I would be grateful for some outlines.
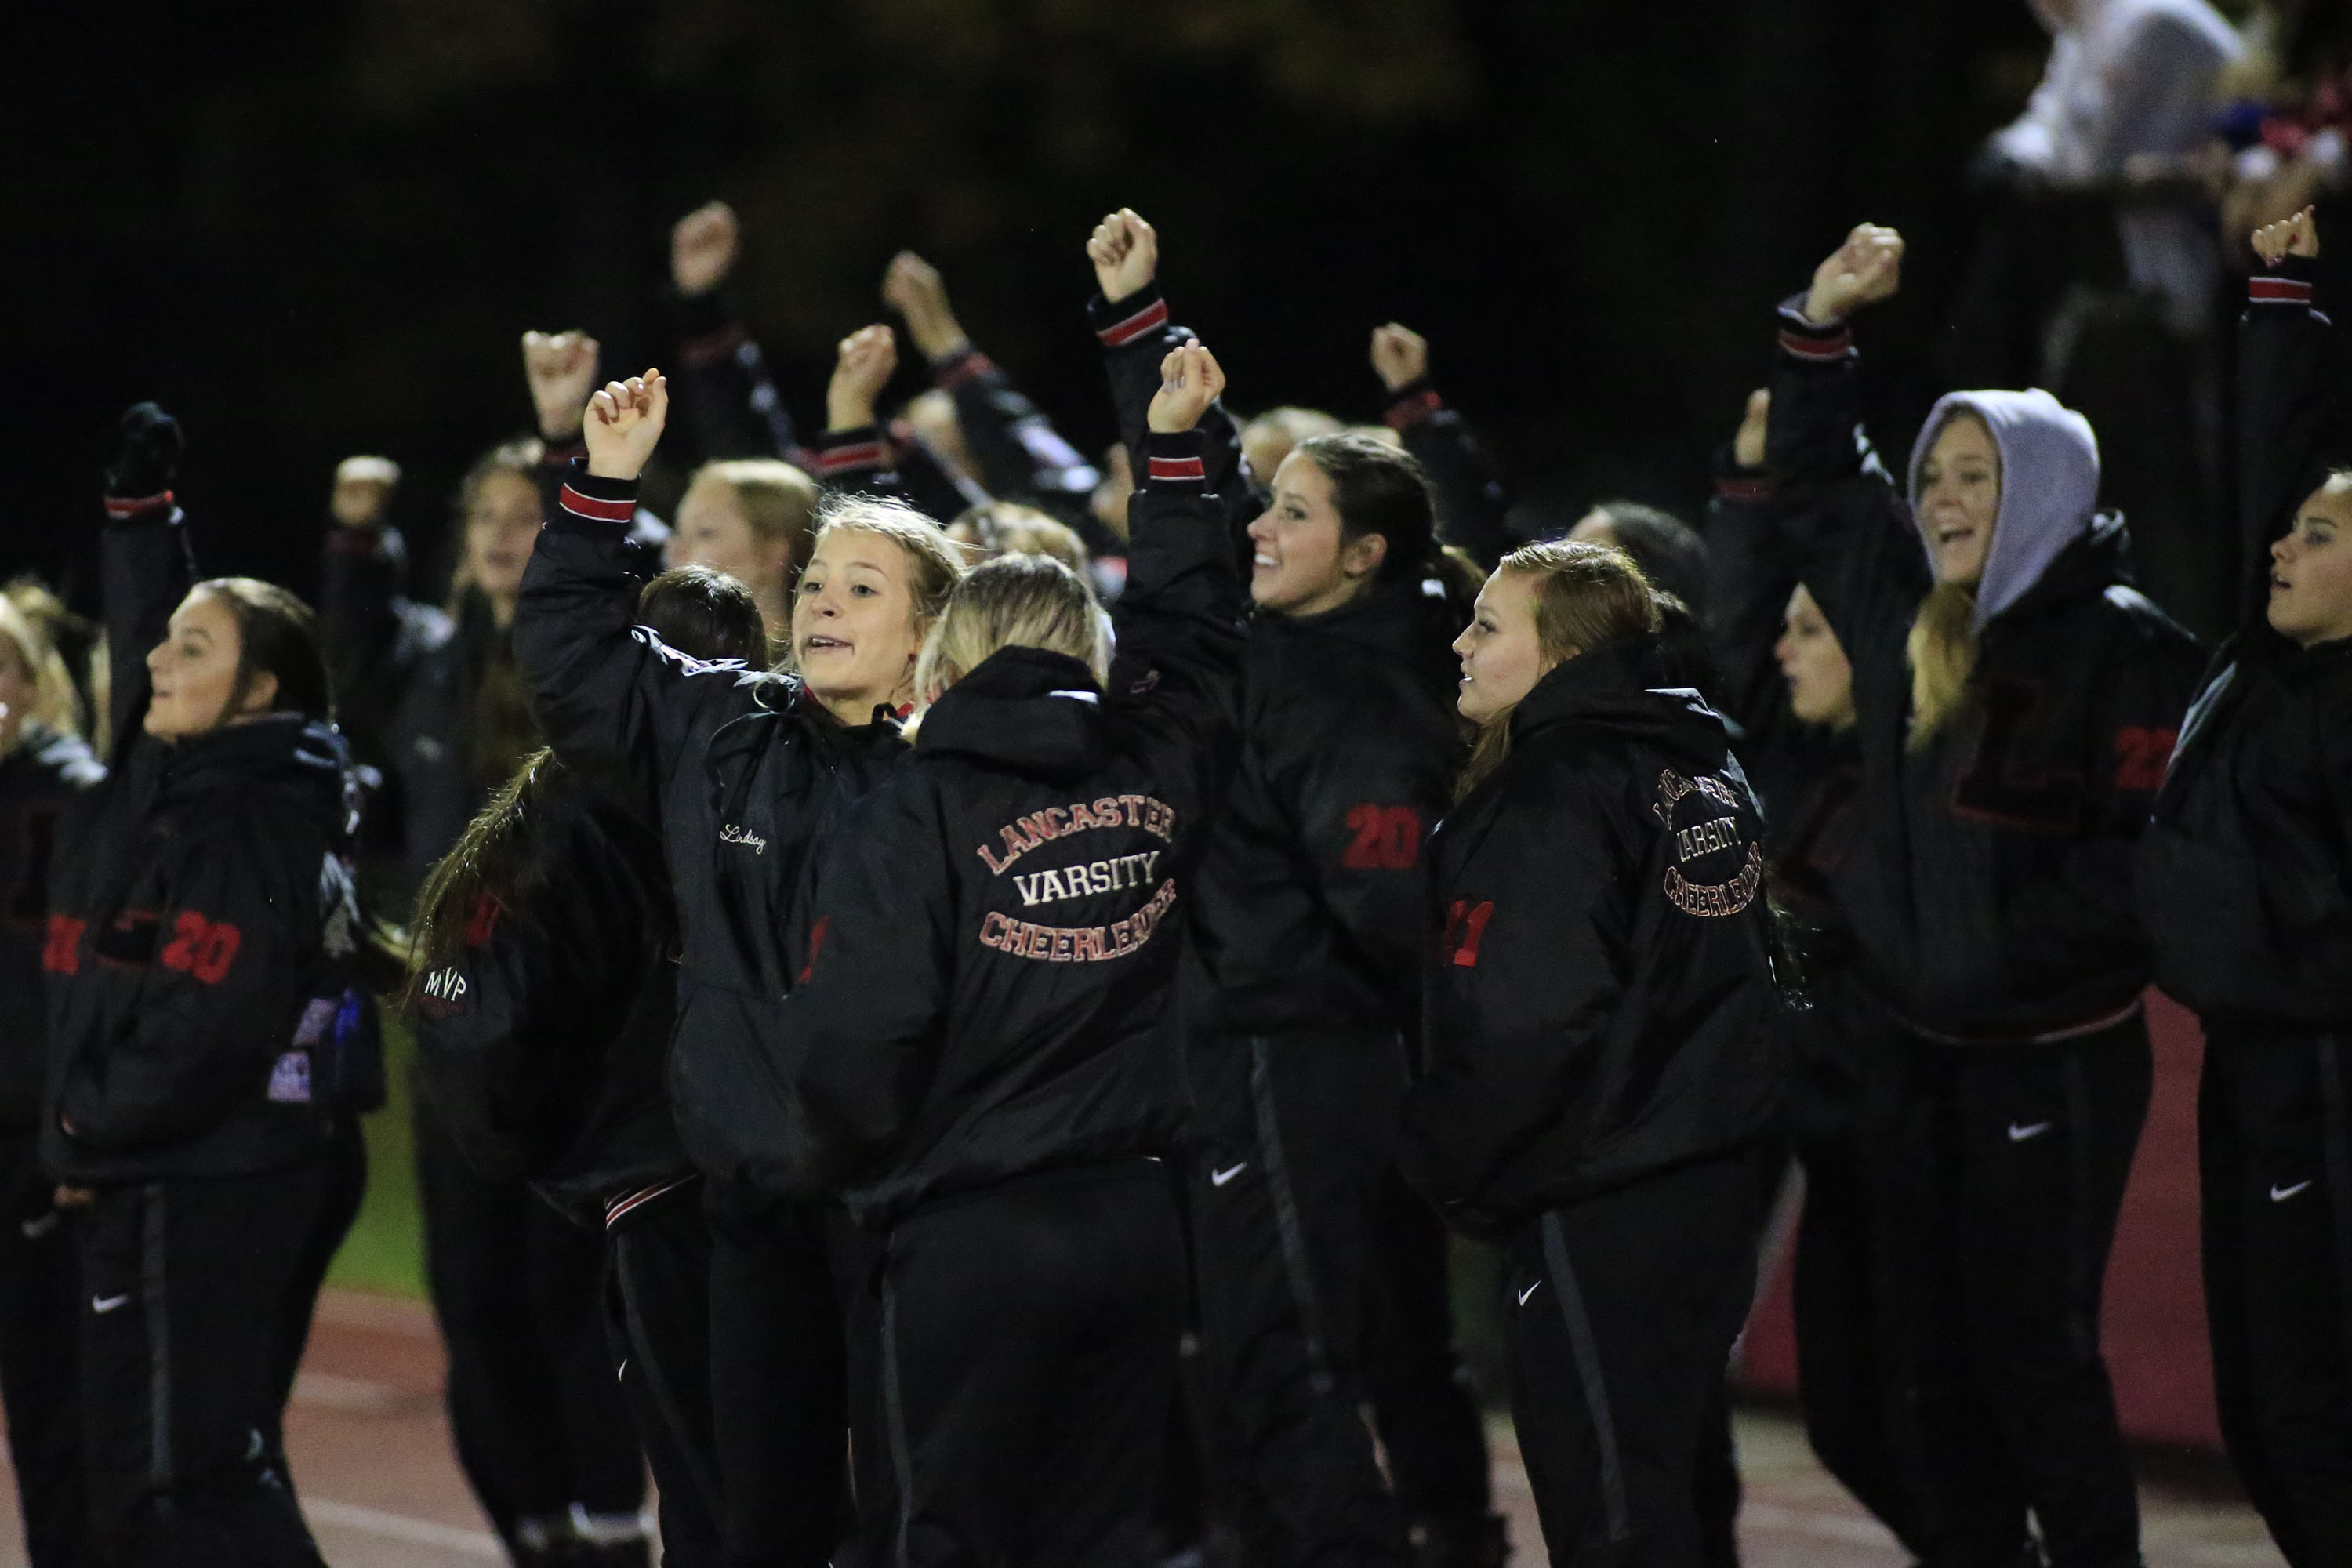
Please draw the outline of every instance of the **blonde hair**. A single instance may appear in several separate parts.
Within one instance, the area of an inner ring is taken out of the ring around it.
[[[948,538],[983,560],[1005,554],[1034,554],[1051,557],[1078,572],[1085,573],[1090,555],[1076,531],[1038,509],[1015,501],[993,500],[969,507],[946,526]]]
[[[1504,557],[1496,572],[1534,578],[1536,632],[1546,669],[1622,637],[1658,632],[1664,621],[1660,596],[1630,554],[1618,546],[1591,541],[1558,540],[1523,546]],[[1498,769],[1508,756],[1516,702],[1483,721],[1456,793],[1460,799]]]
[[[730,492],[754,537],[763,542],[788,541],[790,547],[787,580],[808,561],[822,495],[814,480],[803,470],[780,459],[753,458],[712,460],[697,468],[688,489],[709,479],[722,482]]]
[[[1912,674],[1912,708],[1906,746],[1915,750],[1926,747],[1960,707],[1975,668],[1979,646],[1975,619],[1979,584],[1938,581],[1921,603],[1906,637],[1906,659]],[[1976,411],[1962,407],[1948,414],[1933,437],[1937,441],[1950,426],[1964,419],[1973,421],[1992,439],[1990,427]]]
[[[965,571],[961,552],[929,517],[900,500],[862,495],[829,493],[820,502],[810,548],[811,556],[826,537],[835,531],[864,532],[886,539],[898,546],[906,559],[912,623],[919,639],[934,626]],[[788,644],[778,668],[791,669],[797,663]]]
[[[59,733],[79,733],[79,703],[66,666],[49,637],[34,619],[56,602],[39,584],[12,584],[5,595],[0,595],[0,649],[14,656],[35,689],[34,706],[24,717]],[[34,600],[32,613],[20,602],[24,598]]]
[[[1279,463],[1300,444],[1311,438],[1338,434],[1347,428],[1339,419],[1327,412],[1291,405],[1284,405],[1266,410],[1244,424],[1239,439],[1259,484],[1270,486]],[[1268,459],[1261,472],[1257,459],[1262,456]]]
[[[1008,553],[982,563],[959,583],[926,640],[917,663],[915,684],[919,701],[926,706],[1003,647],[1029,647],[1059,653],[1087,662],[1098,682],[1108,679],[1112,648],[1111,625],[1085,578],[1060,561],[1046,555]]]

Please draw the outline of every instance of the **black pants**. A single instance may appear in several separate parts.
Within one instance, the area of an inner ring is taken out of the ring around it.
[[[38,1166],[35,1131],[0,1135],[0,1388],[31,1568],[75,1568],[83,1546],[85,1501],[81,1478],[78,1375],[81,1303],[79,1263],[73,1224],[51,1203],[56,1184]]]
[[[100,1560],[129,1568],[315,1568],[321,1562],[288,1487],[275,1471],[267,1445],[278,1408],[278,1374],[287,1331],[280,1314],[330,1182],[324,1157],[259,1174],[168,1180],[101,1188],[82,1226],[81,1384],[85,1477]]]
[[[2105,1568],[2138,1563],[2137,1499],[2098,1341],[2102,1285],[2126,1178],[2148,1104],[2153,1069],[2145,1025],[2138,1017],[2081,1041],[2035,1046],[1916,1046],[1899,1146],[1911,1151],[1909,1169],[1890,1181],[1918,1252],[1902,1269],[1909,1283],[1900,1310],[1916,1325],[1923,1557],[1933,1565],[2013,1564],[2025,1542],[2030,1511],[2054,1568]]]
[[[1182,1331],[1183,1255],[1170,1174],[1157,1161],[1027,1176],[921,1212],[895,1227],[852,1324],[858,1448],[888,1458],[889,1491],[860,1510],[867,1568],[940,1564],[1129,1568],[1148,1561],[1158,1531],[1152,1511]]]
[[[710,1238],[698,1184],[687,1184],[627,1212],[606,1234],[608,1263],[604,1300],[608,1342],[658,1489],[663,1558],[666,1568],[716,1568],[723,1560],[723,1507],[713,1414],[710,1355]]]
[[[2208,1043],[2200,1110],[2205,1277],[2218,1401],[2225,1444],[2252,1500],[2294,1568],[2352,1563],[2352,1036],[2261,1037],[2216,1034]]]
[[[1629,1568],[1696,1568],[1706,1550],[1694,1499],[1702,1447],[1720,1440],[1725,1366],[1752,1296],[1759,1214],[1755,1161],[1743,1153],[1686,1167],[1545,1214],[1515,1228],[1506,1240],[1505,1339],[1515,1424],[1551,1563]]]
[[[605,1531],[625,1534],[644,1504],[646,1468],[625,1399],[613,1373],[603,1329],[604,1238],[568,1221],[522,1183],[486,1180],[467,1166],[421,1096],[415,1118],[417,1164],[422,1193],[428,1287],[448,1354],[446,1403],[461,1468],[501,1538],[520,1561],[532,1562],[572,1536],[575,1503]]]
[[[321,1194],[318,1208],[280,1305],[281,1343],[273,1375],[277,1395],[271,1424],[265,1436],[274,1465],[291,1489],[283,1442],[283,1420],[307,1346],[318,1299],[333,1259],[356,1218],[365,1194],[368,1165],[364,1136],[357,1116],[339,1116],[329,1148],[323,1158]]]
[[[1375,1220],[1392,1166],[1403,1076],[1395,1035],[1373,1030],[1328,1030],[1256,1037],[1213,1035],[1195,1041],[1191,1054],[1199,1145],[1192,1183],[1196,1300],[1211,1395],[1211,1447],[1217,1457],[1217,1493],[1251,1564],[1402,1563],[1406,1549],[1398,1509],[1382,1479],[1361,1410],[1367,1395],[1361,1361],[1361,1315],[1372,1264]]]
[[[821,1568],[854,1527],[845,1507],[847,1428],[845,1352],[831,1213],[816,1205],[769,1198],[731,1184],[710,1182],[704,1197],[711,1243],[709,1352],[720,1490],[725,1501],[724,1559],[730,1568]]]
[[[1395,1494],[1422,1562],[1446,1565],[1502,1564],[1507,1555],[1500,1521],[1493,1516],[1488,1458],[1479,1405],[1454,1342],[1445,1228],[1434,1210],[1391,1167],[1382,1182],[1375,1214],[1364,1325],[1363,1375]]]

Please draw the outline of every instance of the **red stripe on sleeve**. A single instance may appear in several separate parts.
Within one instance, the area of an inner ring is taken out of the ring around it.
[[[561,491],[560,501],[562,510],[576,516],[604,522],[625,524],[632,521],[635,508],[635,500],[611,500],[587,496],[567,483]]]
[[[2280,303],[2310,305],[2314,295],[2314,287],[2310,281],[2279,277],[2254,276],[2249,281],[2249,300],[2257,303]]]
[[[1799,359],[1818,363],[1830,363],[1845,358],[1852,349],[1853,342],[1851,331],[1842,331],[1832,337],[1819,339],[1783,329],[1779,337],[1780,345],[1784,352]]]
[[[1166,324],[1170,318],[1166,300],[1159,300],[1114,325],[1098,332],[1099,339],[1108,347],[1121,347]]]
[[[818,474],[823,477],[860,468],[886,467],[889,458],[887,447],[877,440],[828,448],[818,454],[816,461]]]
[[[1186,458],[1154,457],[1149,458],[1149,480],[1164,482],[1205,482],[1204,460],[1197,457]]]

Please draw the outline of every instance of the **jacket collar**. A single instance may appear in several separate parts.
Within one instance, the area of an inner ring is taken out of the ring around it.
[[[1267,636],[1317,635],[1335,637],[1370,648],[1391,651],[1411,646],[1416,637],[1426,637],[1442,649],[1459,633],[1441,591],[1432,593],[1433,584],[1416,579],[1377,585],[1343,606],[1310,616],[1257,615],[1255,624]]]
[[[1645,634],[1612,641],[1562,663],[1543,676],[1517,707],[1511,720],[1514,742],[1570,722],[1602,722],[1614,727],[1663,732],[1701,722],[1723,738],[1723,722],[1695,691],[1677,684],[1671,661],[1659,636]]]
[[[1101,691],[1089,668],[1076,658],[1034,647],[1008,647],[998,650],[935,701],[922,718],[915,743],[919,753],[964,755],[1021,773],[1054,778],[1078,777],[1099,767],[1104,756]]]
[[[182,799],[233,790],[244,795],[260,788],[278,792],[331,822],[342,818],[341,835],[355,831],[358,787],[347,742],[332,724],[291,714],[272,714],[182,739],[162,749],[160,788],[165,797]]]
[[[2031,585],[2001,609],[1982,616],[1980,622],[2016,617],[2103,594],[2110,587],[2133,584],[2128,531],[2125,519],[2116,512],[2103,512],[2095,517],[2087,530],[2069,542],[2048,564]]]

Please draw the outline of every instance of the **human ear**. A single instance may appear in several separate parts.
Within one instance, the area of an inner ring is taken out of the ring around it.
[[[244,702],[239,711],[240,715],[265,713],[274,709],[278,691],[278,679],[273,672],[262,671],[253,677],[247,689]]]
[[[1378,533],[1367,533],[1347,544],[1342,554],[1342,571],[1350,577],[1361,577],[1375,574],[1384,562],[1388,546],[1387,536]]]

